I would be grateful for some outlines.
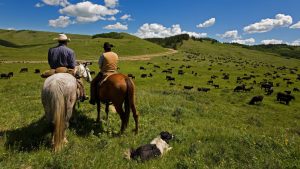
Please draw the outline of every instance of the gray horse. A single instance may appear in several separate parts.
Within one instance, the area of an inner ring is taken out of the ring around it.
[[[77,87],[77,82],[76,78],[72,75],[67,73],[58,73],[51,76],[46,79],[43,86],[41,98],[42,98],[42,103],[44,107],[46,119],[51,124],[52,128],[52,143],[54,151],[56,152],[62,149],[63,145],[68,142],[66,136],[65,130],[69,127],[69,121],[72,115],[73,109],[79,95]],[[89,82],[91,81],[91,77],[89,71],[85,63],[84,65],[80,64],[79,66],[76,66],[75,71],[76,76],[83,77]]]

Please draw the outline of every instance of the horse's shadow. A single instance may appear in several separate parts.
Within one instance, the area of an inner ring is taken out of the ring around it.
[[[75,111],[70,121],[70,124],[69,129],[75,131],[76,135],[83,137],[85,137],[91,134],[96,135],[96,136],[104,132],[103,128],[101,123],[98,123],[93,119],[87,116],[82,112],[80,110],[76,110],[78,111]]]
[[[4,140],[5,138],[5,145],[6,149],[10,150],[23,151],[33,151],[37,150],[42,146],[50,147],[50,140],[49,133],[51,132],[49,127],[45,119],[45,117],[43,117],[39,119],[39,120],[32,123],[27,126],[20,128],[11,130],[3,131],[0,132],[0,139],[2,136]]]
[[[24,151],[29,152],[38,150],[42,147],[51,148],[51,128],[49,124],[46,120],[44,116],[38,120],[28,125],[21,128],[4,131],[0,131],[0,139],[5,139],[5,147],[7,150]],[[70,121],[69,129],[75,131],[76,134],[81,137],[85,137],[91,134],[97,135],[103,132],[103,129],[101,124],[95,122],[95,120],[88,117],[81,112],[74,112],[74,113]]]

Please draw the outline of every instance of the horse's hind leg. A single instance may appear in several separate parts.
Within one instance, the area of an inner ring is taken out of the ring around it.
[[[116,104],[114,105],[116,109],[116,110],[119,115],[121,119],[121,131],[120,129],[121,134],[123,133],[127,126],[129,118],[129,114],[128,116],[126,116],[124,110],[123,112],[122,104]]]
[[[97,101],[97,117],[96,122],[100,123],[98,122],[100,122],[100,117],[101,105],[100,101]]]
[[[138,133],[139,119],[139,114],[136,110],[135,104],[133,103],[131,103],[131,108],[133,113],[133,117],[135,122],[135,129],[134,130],[136,134]]]

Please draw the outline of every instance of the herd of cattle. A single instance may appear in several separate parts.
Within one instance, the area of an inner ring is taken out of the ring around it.
[[[195,89],[200,92],[207,92],[211,91],[211,88],[220,89],[220,85],[214,82],[222,80],[227,81],[234,79],[229,73],[225,73],[224,70],[230,65],[234,64],[235,69],[240,72],[248,68],[258,69],[260,67],[267,68],[268,71],[262,75],[252,70],[245,73],[241,76],[237,76],[235,82],[237,86],[233,88],[233,92],[249,92],[254,89],[259,87],[264,93],[265,96],[271,96],[276,89],[281,86],[289,87],[289,90],[281,91],[277,91],[276,100],[288,105],[290,101],[295,100],[295,96],[291,94],[300,91],[296,86],[295,82],[300,81],[300,74],[297,74],[299,68],[295,67],[291,68],[284,66],[277,67],[271,64],[232,57],[224,56],[217,57],[207,56],[202,56],[200,53],[186,52],[183,59],[176,59],[167,56],[163,56],[163,59],[169,61],[162,66],[149,62],[144,66],[140,66],[139,69],[141,71],[140,78],[151,78],[156,74],[165,74],[165,79],[171,87],[176,85],[176,74],[183,77],[187,74],[197,77],[201,76],[200,72],[196,72],[196,69],[190,69],[195,66],[182,64],[175,68],[176,63],[187,62],[185,63],[205,62],[201,65],[208,65],[207,71],[205,71],[205,75],[211,74],[209,79],[206,84],[212,87],[199,87],[195,88],[194,86],[184,85],[178,84],[178,86],[183,86],[183,90],[190,90]],[[264,97],[262,94],[254,97],[248,103],[252,105],[263,101]],[[1,79],[9,79],[15,75],[12,71],[8,73],[1,73]],[[28,72],[28,68],[21,68],[20,73]],[[135,80],[136,76],[132,74],[128,74],[128,76]],[[35,69],[33,73],[40,74],[40,69]],[[95,74],[95,71],[91,71],[91,74]],[[216,64],[220,69],[217,70]],[[257,82],[260,77],[261,81]],[[291,79],[292,75],[295,79]],[[175,64],[170,64],[171,61]]]
[[[215,83],[215,81],[220,81],[220,79],[227,81],[230,79],[235,79],[229,73],[225,73],[223,70],[233,64],[237,71],[241,72],[250,67],[254,69],[261,67],[267,68],[268,70],[272,70],[272,72],[267,72],[262,75],[253,71],[253,70],[236,77],[236,87],[233,88],[233,92],[249,92],[255,88],[259,88],[265,93],[262,95],[254,96],[249,102],[250,106],[263,101],[264,96],[271,96],[275,90],[279,90],[279,86],[290,87],[290,90],[281,91],[277,91],[276,100],[287,105],[293,100],[295,100],[295,96],[292,95],[292,92],[300,92],[299,88],[290,86],[295,86],[295,81],[300,81],[300,74],[297,74],[299,68],[295,67],[291,68],[284,66],[277,67],[271,64],[260,62],[234,58],[236,57],[224,57],[202,56],[198,53],[186,52],[184,59],[175,59],[171,57],[165,56],[163,58],[169,61],[163,65],[159,65],[154,63],[149,62],[145,65],[140,66],[139,69],[141,71],[140,78],[149,78],[153,77],[155,73],[165,74],[165,80],[172,86],[176,85],[176,76],[183,76],[187,74],[197,77],[202,75],[194,69],[188,70],[194,66],[181,64],[181,66],[175,67],[177,61],[180,63],[185,62],[187,63],[204,62],[204,64],[209,66],[205,74],[206,75],[212,72],[206,84],[212,87],[197,87],[178,84],[178,86],[183,86],[183,90],[190,90],[195,89],[200,92],[205,92],[212,91],[210,88],[219,89],[220,85]],[[217,70],[222,73],[216,73],[216,69],[215,64],[222,68]],[[134,79],[137,77],[132,74],[128,74],[128,76]],[[294,74],[295,79],[287,78]],[[260,83],[257,79],[261,79]],[[175,64],[171,64],[172,61]],[[273,80],[278,82],[273,82]]]

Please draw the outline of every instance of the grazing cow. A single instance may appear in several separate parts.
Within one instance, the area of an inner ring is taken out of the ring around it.
[[[234,88],[234,92],[245,91],[246,86],[243,84],[239,86],[237,86]]]
[[[291,100],[295,100],[295,97],[289,94],[285,94],[285,93],[284,93],[281,92],[277,93],[277,101],[281,102],[285,102],[286,104],[287,106]]]
[[[149,75],[146,74],[141,74],[141,78],[145,78]]]
[[[175,77],[167,76],[166,75],[166,80],[169,81],[175,81]]]
[[[212,85],[214,86],[214,87],[219,89],[219,85],[217,84]]]
[[[264,88],[266,92],[268,90],[272,87],[273,87],[273,84],[269,82],[265,82],[261,84],[261,89]]]
[[[262,102],[264,97],[260,95],[258,96],[254,96],[249,103],[251,105],[253,105],[257,103],[258,102]]]
[[[127,76],[133,79],[135,79],[135,76],[132,74],[128,74]]]
[[[208,81],[207,82],[208,85],[213,85],[213,80],[210,80]]]
[[[156,65],[154,65],[154,68],[160,68],[160,66]]]
[[[13,78],[14,74],[13,72],[9,72],[8,74],[11,78],[12,76]]]
[[[153,77],[152,73],[149,73],[148,77]]]
[[[178,75],[183,75],[184,73],[184,71],[182,70],[178,70]]]
[[[28,68],[21,68],[20,73],[23,73],[28,72]]]
[[[33,73],[37,73],[35,74],[40,73],[40,69],[35,69],[35,72]]]
[[[142,66],[141,65],[139,69],[141,70],[145,70],[147,69]]]
[[[210,88],[206,88],[202,87],[203,88],[199,88],[196,90],[206,92],[210,91]]]
[[[300,90],[300,89],[295,87],[293,90],[294,91],[299,92]]]
[[[171,83],[168,85],[173,86],[176,84],[171,82]]]
[[[193,86],[184,86],[184,89],[190,90],[193,89]]]
[[[9,75],[5,73],[1,73],[1,79],[9,79],[11,77]]]

